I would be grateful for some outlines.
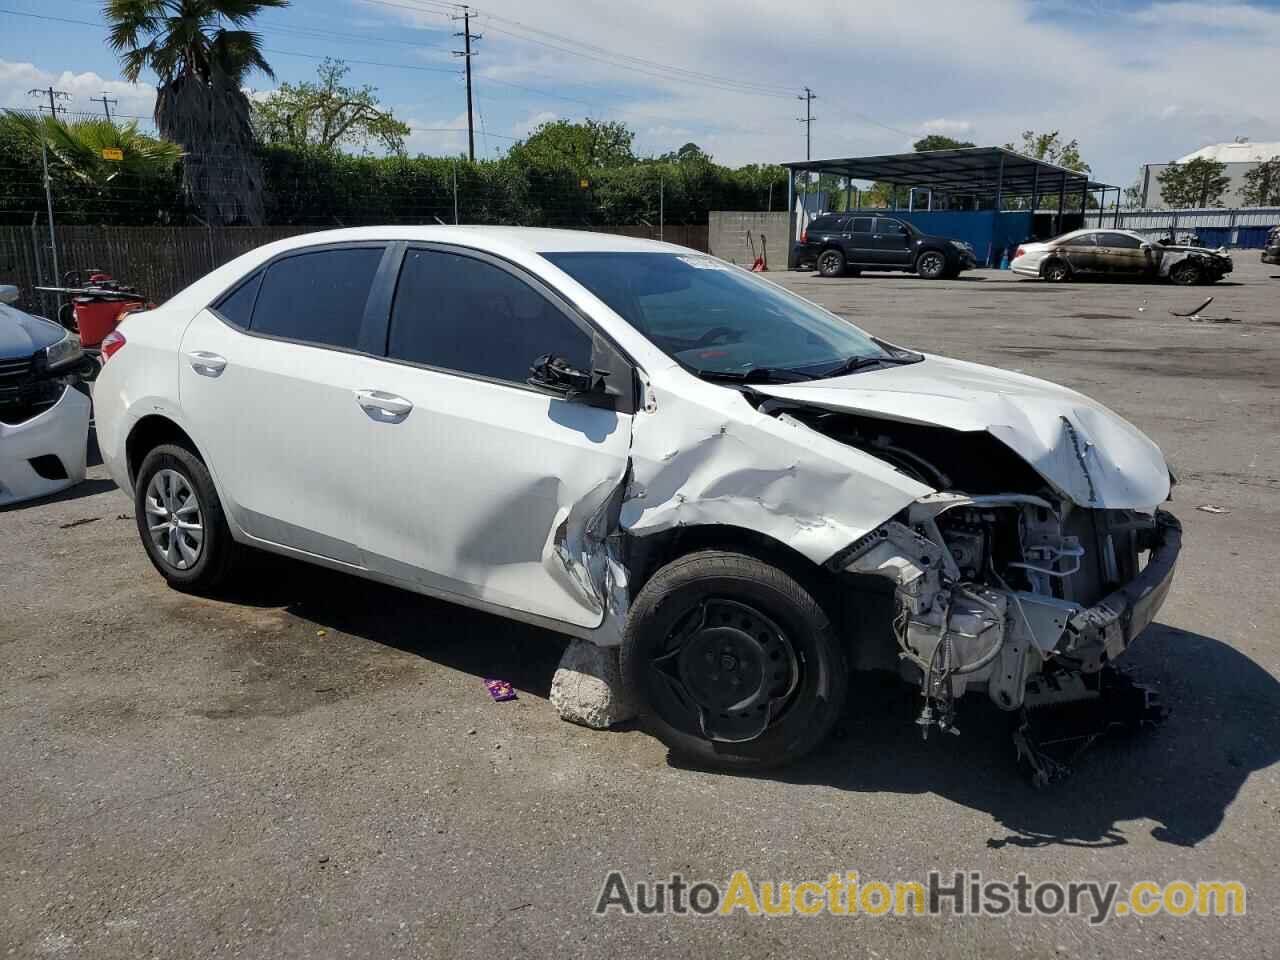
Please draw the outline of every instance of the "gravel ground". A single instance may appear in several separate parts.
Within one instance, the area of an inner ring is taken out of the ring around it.
[[[1167,308],[1194,304],[1201,290],[1099,283],[1050,286],[988,270],[933,284],[894,274],[832,281],[780,274],[783,283],[899,343],[1059,380],[1098,397],[1160,442],[1181,475],[1174,506],[1186,529],[1182,564],[1169,603],[1129,656],[1136,675],[1160,688],[1172,716],[1159,731],[1096,747],[1068,782],[1036,794],[1015,773],[1000,716],[982,702],[963,704],[959,737],[920,742],[910,690],[859,680],[840,735],[811,759],[774,777],[716,775],[672,765],[661,745],[640,731],[593,732],[560,722],[546,699],[562,637],[316,569],[264,557],[234,595],[214,602],[166,590],[137,543],[131,504],[96,466],[85,483],[57,499],[0,511],[0,907],[0,946],[12,956],[173,957],[654,956],[864,956],[868,957],[1265,956],[1280,939],[1274,883],[1280,850],[1280,659],[1275,640],[1280,520],[1280,286],[1248,251],[1211,310],[1242,322],[1203,325],[1169,317]],[[722,882],[738,867],[761,879],[810,879],[856,869],[864,881],[922,879],[930,871],[980,871],[987,879],[1238,879],[1250,887],[1246,918],[1119,918],[1095,929],[1079,918],[622,918],[590,915],[607,871],[615,867],[635,881],[683,875]],[[480,682],[489,675],[513,680],[521,698],[494,705]]]

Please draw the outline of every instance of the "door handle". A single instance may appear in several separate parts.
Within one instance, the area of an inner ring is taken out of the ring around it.
[[[196,374],[203,376],[213,378],[219,377],[228,363],[225,358],[217,354],[205,351],[193,351],[187,354],[190,365]]]
[[[354,392],[358,403],[371,418],[380,422],[402,422],[413,409],[413,403],[405,398],[379,390],[358,390]]]

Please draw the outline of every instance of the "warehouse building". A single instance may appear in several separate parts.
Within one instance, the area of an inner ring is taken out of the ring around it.
[[[1230,177],[1231,185],[1223,196],[1221,206],[1230,208],[1245,206],[1242,192],[1246,184],[1244,176],[1263,162],[1280,155],[1280,142],[1253,142],[1244,137],[1238,137],[1235,141],[1207,146],[1176,160],[1180,164],[1199,158],[1209,159],[1226,164],[1225,175]],[[1168,209],[1169,205],[1161,197],[1159,174],[1169,167],[1170,163],[1149,163],[1142,166],[1139,177],[1140,200],[1139,205],[1142,209]]]

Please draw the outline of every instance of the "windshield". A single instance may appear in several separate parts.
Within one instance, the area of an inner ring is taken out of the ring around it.
[[[885,347],[853,325],[741,269],[707,255],[669,253],[577,252],[542,255],[579,282],[672,358],[697,374],[793,374],[797,379],[848,371],[851,358],[903,362],[902,352]]]

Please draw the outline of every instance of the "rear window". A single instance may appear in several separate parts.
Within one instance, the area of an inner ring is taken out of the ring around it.
[[[253,311],[250,329],[254,332],[328,346],[356,350],[366,303],[383,254],[382,246],[322,250],[288,257],[272,264],[265,272]]]
[[[873,233],[872,227],[873,218],[869,217],[857,217],[852,219],[851,228],[851,233]]]
[[[816,233],[837,233],[841,231],[843,222],[845,218],[834,216],[820,216],[813,221],[809,228],[809,232]]]

